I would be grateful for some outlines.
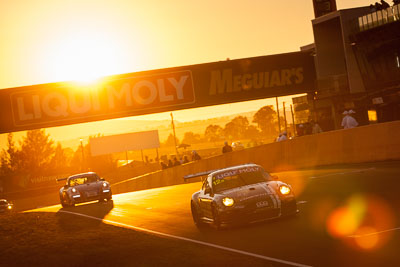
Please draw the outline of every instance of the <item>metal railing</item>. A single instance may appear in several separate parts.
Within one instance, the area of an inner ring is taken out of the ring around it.
[[[358,18],[359,32],[363,31],[378,27],[385,24],[391,23],[395,21],[399,21],[400,19],[400,4],[399,4],[392,6],[385,9],[376,11]]]

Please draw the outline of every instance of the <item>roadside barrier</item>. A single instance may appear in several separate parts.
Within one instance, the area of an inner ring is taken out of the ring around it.
[[[253,163],[260,164],[269,172],[285,171],[326,165],[396,160],[400,160],[400,138],[395,137],[400,131],[400,121],[393,122],[383,123],[359,127],[351,129],[339,130],[304,136],[289,140],[259,146],[212,157],[163,170],[132,178],[112,185],[112,189],[115,194],[173,185],[185,183],[183,177],[189,174],[247,163]],[[190,182],[200,181],[200,178],[192,178]]]

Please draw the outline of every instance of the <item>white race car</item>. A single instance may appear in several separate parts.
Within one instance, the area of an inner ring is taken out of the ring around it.
[[[277,218],[285,216],[294,215],[298,212],[296,200],[292,187],[288,184],[277,180],[277,177],[270,176],[261,166],[254,164],[245,164],[227,168],[184,176],[185,179],[201,176],[208,175],[203,182],[201,190],[192,195],[191,204],[191,209],[194,222],[198,228],[206,223],[213,224],[217,229],[224,225],[226,225],[243,222],[252,222]]]
[[[59,191],[60,201],[62,206],[65,207],[75,206],[75,204],[80,203],[96,200],[103,201],[106,199],[108,201],[112,199],[112,193],[111,188],[109,183],[102,178],[99,177],[96,173],[92,172],[88,172],[69,176],[71,177],[58,179],[57,181],[66,180],[66,184]]]

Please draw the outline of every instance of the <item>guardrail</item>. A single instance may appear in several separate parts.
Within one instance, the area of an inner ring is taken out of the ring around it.
[[[376,11],[358,18],[359,32],[363,31],[378,27],[379,26],[400,20],[400,4],[398,4],[382,10],[380,10]]]

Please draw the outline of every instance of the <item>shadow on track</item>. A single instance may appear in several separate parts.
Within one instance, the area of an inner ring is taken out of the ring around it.
[[[103,219],[114,207],[114,203],[113,200],[109,200],[111,201],[101,202],[92,202],[78,205],[74,207],[62,208],[57,212],[57,215],[59,219],[59,223],[61,227],[65,228],[66,230],[72,227],[69,222],[70,222],[70,216],[62,212],[64,211],[78,213],[99,218],[99,219]],[[101,221],[98,221],[99,224],[101,224]],[[66,215],[69,219],[65,219],[67,218]]]

